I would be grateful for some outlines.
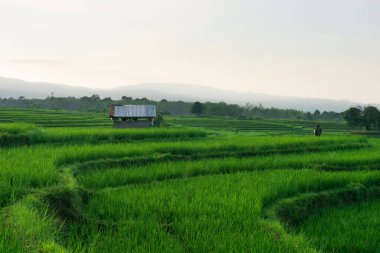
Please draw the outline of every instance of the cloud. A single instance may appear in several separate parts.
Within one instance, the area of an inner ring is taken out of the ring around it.
[[[24,7],[42,11],[49,11],[72,14],[84,14],[89,13],[99,15],[112,13],[119,10],[120,6],[124,6],[129,4],[129,1],[126,2],[122,0],[90,0],[67,0],[63,1],[59,0],[32,0],[34,1],[26,0],[0,0],[0,3],[4,3],[16,6]]]
[[[59,66],[71,64],[67,61],[56,60],[48,59],[13,59],[15,60],[10,60],[7,62],[12,64],[27,65],[32,65],[49,66]]]
[[[46,12],[50,12],[79,15],[94,15],[96,16],[111,15],[119,13],[128,13],[128,16],[132,16],[136,18],[156,16],[156,15],[160,14],[164,16],[171,12],[174,13],[180,13],[180,16],[189,12],[196,14],[203,11],[205,9],[209,11],[217,4],[224,1],[220,0],[194,0],[188,1],[158,0],[63,0],[0,0],[0,4],[3,3],[10,5]]]

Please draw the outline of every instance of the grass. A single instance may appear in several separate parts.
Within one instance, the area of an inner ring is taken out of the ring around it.
[[[4,123],[0,125],[0,146],[17,146],[28,145],[47,144],[62,145],[73,144],[106,143],[129,142],[152,140],[156,141],[180,139],[187,139],[202,138],[207,136],[207,132],[197,129],[184,129],[180,130],[176,129],[161,129],[157,128],[145,129],[117,129],[107,128],[103,129],[99,128],[88,128],[84,129],[80,128],[65,128],[41,129],[32,124],[20,123]]]
[[[365,150],[361,151],[356,151],[332,152],[328,155],[319,153],[305,156],[304,154],[267,156],[261,157],[232,158],[204,159],[196,161],[188,161],[153,163],[142,165],[136,165],[121,167],[106,167],[107,163],[97,168],[90,163],[89,167],[79,168],[76,173],[78,181],[87,188],[96,189],[113,186],[112,187],[129,184],[137,184],[157,182],[170,179],[182,179],[207,175],[224,174],[229,174],[241,172],[247,172],[268,170],[291,169],[311,169],[321,171],[319,166],[323,165],[323,168],[329,168],[329,171],[339,170],[350,164],[349,170],[363,170],[373,166],[377,170],[380,163],[377,150],[376,152]]]
[[[201,130],[193,129],[184,129],[180,130],[176,129],[161,129],[157,128],[145,129],[112,129],[90,128],[83,129],[79,128],[55,128],[53,129],[45,129],[42,134],[35,139],[35,143],[73,144],[103,143],[112,142],[129,142],[145,140],[157,141],[162,140],[175,140],[206,137],[207,133]]]
[[[316,193],[306,194],[281,201],[276,208],[276,216],[289,228],[296,228],[306,221],[311,216],[315,213],[317,213],[324,209],[331,207],[341,207],[367,201],[375,200],[380,198],[380,190],[378,178],[377,177],[375,185],[366,186],[361,184],[351,184],[344,188],[335,190],[330,190]]]
[[[63,247],[56,243],[59,239],[61,228],[58,221],[53,216],[48,214],[48,207],[32,196],[28,196],[23,201],[3,209],[0,215],[0,221],[2,228],[0,231],[0,252],[66,252]]]
[[[295,135],[310,135],[317,124],[321,124],[325,134],[337,134],[350,132],[350,130],[344,122],[319,121],[291,120],[281,120],[259,119],[246,119],[220,118],[215,117],[213,118],[174,117],[169,117],[168,122],[176,126],[189,127],[194,127],[214,130],[218,132],[223,131],[232,132],[240,134],[250,134],[273,135],[286,135],[290,134]]]
[[[348,135],[339,123],[328,123],[335,132],[321,138],[306,135],[314,123],[294,121],[168,118],[171,128],[124,130],[90,126],[92,121],[101,119],[100,115],[90,115],[81,122],[82,127],[74,127],[83,114],[58,111],[27,110],[11,111],[0,108],[0,119],[23,120],[27,123],[0,123],[0,133],[9,136],[0,148],[0,252],[322,252],[377,252],[380,238],[376,232],[379,201],[377,187],[380,183],[380,139]],[[18,141],[19,136],[25,136],[27,143]],[[66,123],[67,127],[51,127]]]
[[[27,123],[0,123],[0,147],[3,146],[25,145],[29,144],[31,140],[35,136],[36,136],[40,135],[40,131],[35,125]]]
[[[274,198],[281,198],[302,192],[311,192],[334,187],[344,186],[353,181],[362,182],[380,174],[376,173],[349,173],[339,176],[333,173],[323,173],[307,170],[298,171],[288,170],[270,171],[206,177],[201,177],[191,180],[169,181],[156,185],[129,186],[116,189],[108,189],[98,192],[89,202],[86,212],[92,219],[109,221],[115,223],[123,223],[123,221],[145,221],[164,226],[169,226],[170,235],[179,236],[182,244],[187,246],[184,251],[199,252],[204,250],[212,252],[219,251],[243,252],[250,250],[254,252],[306,252],[309,248],[307,241],[302,241],[302,247],[297,249],[297,239],[287,237],[280,231],[275,230],[272,235],[267,233],[269,226],[261,220],[262,205]],[[135,240],[135,236],[144,236],[136,233],[130,235],[129,240]],[[138,244],[135,250],[139,251]],[[109,242],[100,241],[101,244]],[[155,249],[159,251],[163,249]]]
[[[179,128],[188,127],[200,128],[220,134],[231,133],[235,134],[264,135],[310,135],[317,124],[321,124],[325,134],[332,135],[343,133],[348,133],[351,131],[344,122],[324,121],[286,120],[252,119],[240,119],[217,117],[206,117],[198,118],[182,116],[165,116],[166,121],[173,127]],[[107,116],[107,113],[84,112],[46,109],[21,108],[0,108],[0,122],[25,122],[34,124],[40,127],[53,128],[71,127],[90,128],[96,127],[107,128],[112,128],[112,123]]]
[[[15,122],[19,123],[22,122],[31,123],[39,126],[46,127],[95,127],[93,126],[101,127],[110,127],[112,124],[105,113],[79,112],[74,111],[56,110],[39,109],[25,108],[0,108],[0,122]]]
[[[371,202],[367,202],[356,205],[352,205],[346,208],[334,208],[323,210],[323,212],[316,214],[311,217],[302,225],[301,230],[303,234],[309,238],[312,238],[312,242],[315,247],[327,252],[379,252],[380,248],[379,239],[377,235],[380,222],[380,201],[375,201]]]

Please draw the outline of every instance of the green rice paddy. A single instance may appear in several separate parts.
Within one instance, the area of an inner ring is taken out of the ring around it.
[[[112,129],[110,121],[100,114],[81,117],[86,114],[57,111],[0,109],[0,246],[0,252],[378,252],[380,238],[377,228],[379,224],[380,178],[380,139],[362,136],[352,135],[343,123],[321,122],[327,134],[318,139],[310,134],[314,122],[270,120],[247,120],[167,117],[169,128],[129,129]]]

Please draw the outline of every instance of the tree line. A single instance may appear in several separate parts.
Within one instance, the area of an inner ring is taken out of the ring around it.
[[[361,107],[352,107],[347,110],[344,114],[344,118],[347,122],[348,125],[352,128],[370,130],[380,130],[380,112],[378,108],[374,106],[367,106],[363,108]]]
[[[326,111],[320,112],[317,108],[313,113],[309,112],[304,112],[299,110],[291,109],[267,108],[260,104],[258,105],[248,104],[241,106],[234,104],[227,104],[223,102],[217,103],[205,102],[207,103],[195,102],[191,108],[191,113],[200,116],[228,116],[241,118],[270,119],[287,119],[310,120],[325,120],[336,121],[343,120],[343,114],[332,111]]]
[[[150,100],[146,98],[133,98],[129,96],[122,96],[120,100],[115,100],[109,97],[103,98],[96,94],[90,96],[85,96],[80,98],[70,97],[58,97],[50,96],[44,99],[28,99],[23,97],[15,98],[0,98],[0,106],[7,107],[32,108],[49,109],[58,109],[82,111],[101,112],[107,113],[109,104],[152,104],[157,106],[157,111],[164,115],[187,115],[194,114],[198,116],[208,116],[231,117],[245,119],[253,118],[258,119],[288,119],[311,120],[330,120],[334,121],[343,120],[343,114],[331,111],[320,112],[318,109],[313,112],[304,112],[299,110],[291,109],[268,108],[261,105],[247,104],[243,105],[232,104],[228,104],[224,102],[207,102],[203,103],[199,102],[169,101],[165,99],[158,101]]]

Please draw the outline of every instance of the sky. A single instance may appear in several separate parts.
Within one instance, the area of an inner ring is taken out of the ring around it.
[[[188,83],[232,90],[290,96],[344,99],[367,103],[379,103],[380,96],[380,1],[374,0],[138,0],[0,0],[0,76],[17,78],[29,81],[41,81],[96,88],[105,88],[151,82],[168,83]]]

